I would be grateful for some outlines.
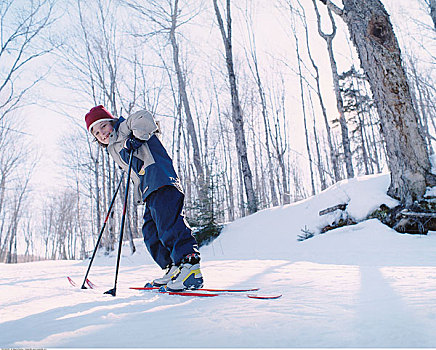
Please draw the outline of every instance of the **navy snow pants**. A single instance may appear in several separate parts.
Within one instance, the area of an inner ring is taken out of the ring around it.
[[[187,254],[198,253],[198,245],[195,239],[192,235],[191,230],[185,221],[182,213],[184,201],[184,194],[178,190],[175,186],[164,186],[153,192],[147,197],[142,230],[145,244],[152,257],[162,269],[173,263],[178,265]]]

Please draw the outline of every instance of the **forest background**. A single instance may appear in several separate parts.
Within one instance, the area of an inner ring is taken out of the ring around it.
[[[388,171],[385,141],[380,132],[380,120],[369,85],[343,19],[329,14],[321,1],[303,0],[246,1],[184,0],[137,1],[129,0],[64,1],[60,0],[5,0],[0,5],[1,45],[0,70],[0,261],[12,263],[37,259],[84,259],[93,248],[121,173],[104,150],[97,146],[85,129],[83,116],[93,105],[103,104],[116,116],[125,116],[144,107],[152,111],[160,124],[162,141],[172,157],[186,195],[186,215],[192,226],[218,232],[220,225],[265,208],[288,204],[308,197],[343,179]],[[401,48],[401,55],[416,112],[429,155],[433,155],[436,125],[435,73],[436,53],[435,0],[383,0]],[[108,253],[114,249],[120,220],[122,196],[120,194],[101,244]],[[133,239],[141,234],[141,209],[130,204],[127,237],[134,251]],[[228,39],[230,22],[235,82],[229,72],[229,56],[223,43],[223,33]],[[234,119],[236,95],[238,99],[243,124]],[[247,157],[239,157],[245,146]],[[220,13],[224,32],[220,30]],[[228,3],[232,12],[225,11]]]

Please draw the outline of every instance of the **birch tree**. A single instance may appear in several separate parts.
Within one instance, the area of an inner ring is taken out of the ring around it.
[[[257,203],[256,196],[254,191],[252,174],[249,163],[244,128],[244,123],[242,109],[240,103],[233,58],[232,39],[232,28],[231,5],[231,0],[226,0],[226,29],[216,0],[213,0],[214,9],[221,34],[225,50],[225,56],[231,95],[232,113],[232,119],[235,136],[236,146],[242,173],[247,201],[248,212],[251,214],[257,212]]]
[[[199,199],[202,202],[205,198],[205,183],[203,167],[201,163],[201,158],[199,144],[197,137],[197,133],[193,119],[186,86],[186,80],[180,65],[179,52],[179,48],[176,36],[176,29],[178,25],[177,21],[180,12],[178,6],[179,0],[174,0],[174,2],[171,6],[171,17],[170,38],[173,54],[173,61],[177,77],[179,92],[186,116],[187,124],[187,131],[191,141],[193,149],[193,162],[196,170],[198,182],[200,188]]]
[[[329,0],[321,0],[333,11],[343,19],[348,27],[352,40],[358,52],[362,67],[367,75],[376,104],[386,145],[388,164],[391,175],[391,183],[387,194],[401,200],[404,205],[409,206],[416,200],[423,198],[427,185],[436,185],[435,175],[431,174],[431,167],[424,139],[420,131],[417,114],[413,105],[408,81],[402,63],[400,48],[387,12],[380,0],[342,0],[343,8],[339,8]]]
[[[335,22],[330,9],[328,9],[328,13],[332,27],[332,31],[330,34],[326,34],[321,27],[321,18],[315,0],[312,0],[316,14],[318,27],[318,34],[326,41],[332,75],[333,83],[339,117],[339,122],[341,130],[342,143],[347,174],[347,178],[353,178],[354,174],[350,142],[347,123],[345,117],[344,106],[342,97],[340,93],[339,76],[333,49],[333,39],[335,38],[337,29]]]
[[[295,26],[295,20],[292,24],[292,29],[294,38],[296,45],[297,64],[298,68],[298,73],[300,92],[300,98],[302,110],[303,120],[305,135],[306,148],[308,157],[310,176],[311,185],[312,193],[311,191],[312,196],[315,195],[316,190],[315,192],[314,176],[312,160],[312,152],[311,152],[307,121],[306,106],[304,92],[303,79],[302,64],[302,59],[300,53],[300,46]]]
[[[259,61],[257,52],[256,41],[252,20],[248,12],[245,19],[249,38],[249,55],[246,53],[248,64],[254,80],[256,83],[259,95],[261,107],[264,129],[266,153],[267,153],[268,175],[268,179],[272,203],[273,206],[278,206],[278,201],[274,179],[274,170],[272,160],[272,154],[270,144],[270,138],[271,132],[268,113],[267,98],[266,100],[264,85],[261,76],[259,66]]]
[[[305,13],[304,8],[298,0],[301,12],[300,13],[304,27],[305,32],[306,46],[308,55],[312,66],[315,72],[314,78],[316,83],[316,93],[322,113],[326,132],[328,149],[328,153],[331,161],[331,165],[333,169],[334,179],[337,182],[341,180],[338,162],[338,157],[336,149],[334,148],[331,128],[328,119],[327,112],[320,86],[320,75],[319,68],[314,59],[311,50],[309,40],[309,36],[307,22]]]
[[[39,58],[52,51],[54,47],[45,42],[41,42],[54,20],[53,11],[54,3],[50,0],[22,1],[12,0],[3,0],[0,4],[0,95],[0,120],[13,111],[19,108],[28,92],[43,79],[45,74],[35,74],[32,79],[25,81],[19,76],[24,72],[34,74],[31,66]]]

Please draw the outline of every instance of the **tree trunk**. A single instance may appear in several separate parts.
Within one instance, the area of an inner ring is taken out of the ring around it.
[[[240,212],[240,216],[242,217],[246,216],[246,208],[244,200],[244,186],[243,173],[241,163],[242,162],[238,162],[238,181],[239,195],[240,201],[239,199]]]
[[[255,37],[254,32],[252,28],[251,22],[247,19],[247,27],[249,27],[250,53],[253,63],[253,68],[250,64],[250,69],[252,73],[257,86],[261,104],[262,110],[262,115],[264,124],[265,136],[265,145],[267,154],[268,168],[268,175],[269,185],[271,196],[272,206],[278,206],[278,199],[277,194],[275,189],[274,176],[274,171],[272,161],[272,153],[271,153],[269,140],[271,132],[268,117],[267,104],[263,85],[262,80],[260,76],[257,53],[256,48]]]
[[[435,31],[436,31],[436,0],[429,0],[430,15],[433,22]]]
[[[411,74],[415,82],[415,90],[418,95],[417,98],[419,98],[419,102],[415,100],[415,104],[414,104],[417,108],[416,112],[421,116],[421,122],[424,132],[426,144],[429,154],[433,154],[434,152],[432,144],[432,139],[431,134],[429,130],[429,117],[431,120],[431,113],[428,109],[430,108],[427,105],[427,100],[424,95],[425,94],[425,90],[424,86],[422,86],[419,74],[417,71],[416,62],[412,62],[412,59],[409,59],[410,65]],[[413,83],[412,86],[413,91]]]
[[[220,139],[222,144],[224,157],[224,166],[223,177],[225,180],[226,193],[228,209],[228,221],[234,221],[235,217],[235,205],[234,201],[235,197],[234,195],[233,178],[233,170],[232,163],[229,159],[228,156],[230,153],[228,149],[229,141],[227,136],[228,134],[226,129],[224,128],[222,120],[222,115],[220,109],[218,94],[215,83],[214,86],[214,90],[217,102],[217,108],[218,118],[220,130],[222,136]]]
[[[272,163],[270,147],[269,141],[270,135],[270,126],[269,126],[267,109],[265,95],[262,82],[260,76],[258,68],[257,58],[256,53],[253,53],[253,58],[255,70],[255,76],[262,107],[262,113],[265,131],[265,144],[267,153],[269,177],[269,184],[273,206],[278,206],[278,200],[277,195],[275,190],[275,186],[273,172],[274,172]]]
[[[285,161],[285,157],[286,149],[288,149],[286,131],[286,124],[284,123],[286,120],[285,95],[284,84],[283,78],[282,80],[283,90],[281,91],[280,102],[280,108],[276,111],[277,119],[275,124],[276,134],[276,143],[277,159],[281,170],[281,174],[283,186],[283,191],[282,196],[283,204],[285,205],[290,203],[290,193],[288,185],[288,178],[286,170]],[[282,119],[282,124],[279,119],[279,111],[281,111],[283,117]],[[280,125],[283,125],[284,130],[282,138],[280,129]]]
[[[224,24],[217,4],[217,0],[213,0],[215,11],[225,48],[226,60],[231,93],[232,107],[232,118],[235,136],[236,146],[240,162],[247,199],[248,211],[251,214],[257,212],[257,203],[253,185],[252,175],[248,160],[247,149],[245,138],[243,118],[239,98],[233,62],[232,43],[232,33],[230,7],[230,0],[226,0],[227,10],[227,18],[226,22],[227,26],[227,35],[224,28]]]
[[[322,32],[321,25],[321,20],[315,0],[312,0],[313,2],[316,13],[318,26],[318,34],[326,41],[329,57],[335,94],[336,96],[337,108],[339,116],[339,121],[341,129],[342,143],[347,173],[347,178],[353,178],[354,176],[350,143],[347,124],[344,112],[343,100],[340,92],[338,71],[337,70],[337,66],[334,55],[332,42],[336,34],[336,26],[330,8],[328,11],[329,17],[331,21],[332,29],[332,33],[328,35]]]
[[[95,185],[95,197],[94,197],[92,193],[91,194],[90,198],[95,198],[95,204],[96,213],[95,214],[97,230],[100,230],[101,224],[101,217],[100,196],[99,174],[99,166],[100,148],[98,148],[97,151],[96,156],[94,157],[91,150],[90,149],[90,154],[93,165],[94,187]]]
[[[293,33],[296,44],[296,51],[298,66],[298,72],[300,92],[301,105],[302,109],[304,130],[305,134],[306,148],[308,156],[309,167],[311,184],[311,193],[313,197],[316,191],[315,188],[313,167],[312,160],[312,156],[310,146],[310,142],[307,124],[306,107],[304,94],[303,79],[302,71],[301,66],[301,58],[299,50],[299,42],[295,27],[293,29]]]
[[[313,123],[313,130],[317,160],[317,165],[320,181],[321,187],[321,191],[322,191],[327,188],[327,185],[325,177],[325,171],[323,166],[321,153],[320,148],[320,139],[319,141],[316,125],[317,125],[316,120],[316,115],[315,115],[311,92],[309,90],[309,99],[311,106],[312,115]]]
[[[202,201],[206,199],[207,192],[205,182],[203,169],[201,161],[200,151],[195,128],[186,89],[186,83],[179,60],[179,50],[176,35],[177,17],[179,13],[178,4],[178,0],[175,0],[174,5],[171,9],[171,18],[170,39],[173,51],[173,61],[175,68],[178,84],[179,92],[186,116],[187,126],[187,131],[191,141],[193,149],[193,163],[195,167],[197,175],[196,179],[197,179],[200,190],[199,191],[199,200]]]
[[[424,139],[419,129],[418,118],[413,106],[408,82],[402,64],[400,49],[390,21],[389,16],[380,0],[343,0],[344,8],[342,16],[348,27],[352,40],[358,51],[362,66],[368,77],[381,121],[382,132],[385,137],[388,163],[391,174],[391,183],[388,191],[389,195],[400,199],[403,204],[407,206],[422,198],[426,190],[426,186],[435,183],[435,176],[430,173],[431,167]]]
[[[314,60],[311,53],[309,42],[309,38],[306,20],[305,15],[303,18],[305,31],[307,52],[312,65],[315,71],[316,91],[319,101],[323,116],[326,131],[329,153],[334,175],[334,181],[337,182],[341,180],[340,175],[338,163],[338,159],[336,151],[333,146],[331,129],[329,123],[326,109],[322,95],[320,85],[320,80],[319,69]]]
[[[359,112],[357,116],[358,120],[358,128],[357,130],[359,135],[362,151],[363,164],[365,169],[365,175],[369,175],[371,173],[369,167],[369,161],[366,144],[364,129],[364,126],[363,113]]]

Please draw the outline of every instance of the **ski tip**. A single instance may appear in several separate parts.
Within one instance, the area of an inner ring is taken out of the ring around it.
[[[67,278],[69,282],[72,286],[76,287],[77,285],[68,275]]]
[[[259,295],[247,295],[248,298],[264,300],[269,300],[278,299],[282,297],[281,293],[280,295],[271,295],[267,296]]]
[[[97,286],[88,279],[86,279],[86,282],[88,286],[92,289],[95,289],[96,287]]]

